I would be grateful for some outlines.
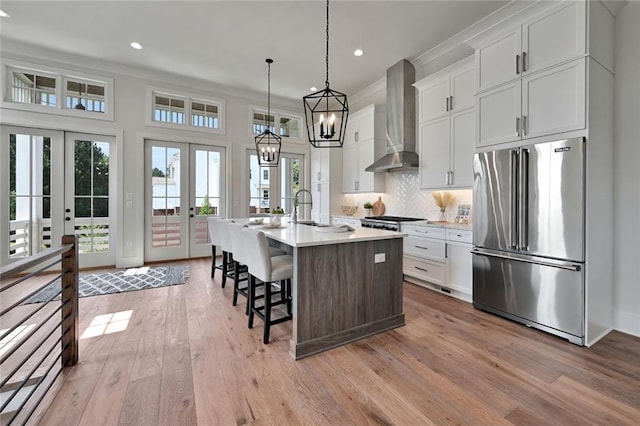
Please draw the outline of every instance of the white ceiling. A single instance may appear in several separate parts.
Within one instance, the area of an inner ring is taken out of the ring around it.
[[[309,93],[310,86],[324,87],[325,73],[325,2],[313,0],[296,1],[58,1],[2,0],[0,8],[12,16],[0,20],[0,33],[2,37],[118,63],[162,70],[213,81],[224,85],[266,92],[266,57],[272,58],[272,94],[290,98],[299,98]],[[508,1],[353,1],[333,0],[330,4],[330,81],[332,89],[353,94],[383,77],[387,68],[402,58],[412,60],[504,5]],[[145,49],[137,51],[128,46],[133,41],[139,41]],[[357,47],[364,50],[364,56],[358,58],[352,54]]]

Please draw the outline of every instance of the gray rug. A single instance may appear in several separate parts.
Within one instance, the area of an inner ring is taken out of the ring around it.
[[[79,278],[79,297],[83,297],[147,289],[173,285],[184,284],[189,276],[189,265],[172,265],[166,266],[131,268],[90,274],[81,274]],[[28,299],[25,303],[38,303],[47,301],[60,291],[60,279]]]

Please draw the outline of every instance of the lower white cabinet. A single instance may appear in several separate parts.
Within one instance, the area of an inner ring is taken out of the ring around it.
[[[415,225],[402,225],[402,231],[408,234],[404,241],[403,272],[407,281],[442,292],[469,302],[472,300],[472,260],[471,253],[472,231],[467,229],[444,228],[435,226]]]
[[[343,216],[331,216],[331,224],[334,225],[348,225],[354,227],[361,227],[361,221],[359,218]]]

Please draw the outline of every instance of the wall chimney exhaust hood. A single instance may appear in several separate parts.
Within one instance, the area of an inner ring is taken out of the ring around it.
[[[418,155],[415,151],[415,89],[412,84],[415,80],[415,71],[413,65],[408,60],[401,60],[386,71],[386,154],[364,170],[371,172],[392,172],[414,170],[418,169],[419,163]]]

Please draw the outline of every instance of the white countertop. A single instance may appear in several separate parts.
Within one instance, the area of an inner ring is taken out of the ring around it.
[[[317,231],[318,227],[299,224],[287,223],[288,218],[282,218],[283,224],[281,228],[270,228],[264,225],[249,225],[261,229],[269,238],[293,247],[304,247],[366,241],[389,239],[407,237],[405,233],[381,230],[370,228],[355,228],[354,231],[334,233]]]

